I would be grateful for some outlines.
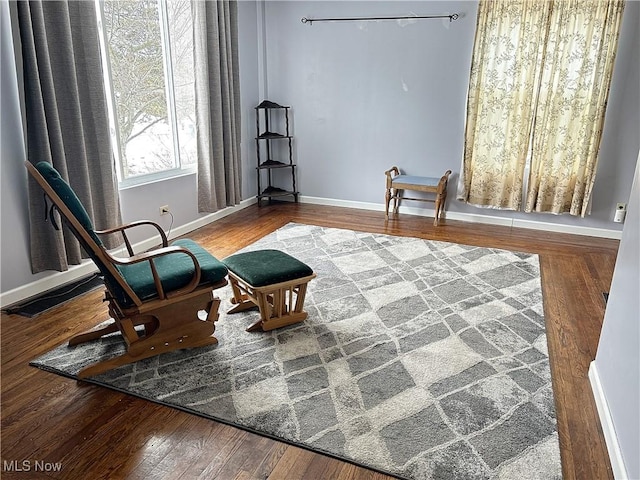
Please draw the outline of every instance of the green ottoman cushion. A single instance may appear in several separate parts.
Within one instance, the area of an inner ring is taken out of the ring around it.
[[[180,288],[188,284],[192,277],[194,270],[194,265],[191,257],[183,253],[174,253],[156,258],[154,262],[162,283],[163,289],[167,292]],[[201,268],[201,275],[200,284],[212,284],[223,280],[227,274],[227,267],[197,243],[189,239],[179,239],[170,245],[183,247],[195,255]],[[124,278],[141,300],[146,300],[156,297],[157,293],[150,268],[148,262],[142,262],[134,264],[118,266],[120,271]]]
[[[313,271],[309,266],[289,255],[283,252],[276,250],[260,250],[249,252],[241,253],[230,256],[222,261],[230,271],[253,287],[262,287],[292,280],[312,275]]]

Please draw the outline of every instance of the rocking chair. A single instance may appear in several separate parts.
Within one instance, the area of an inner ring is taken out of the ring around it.
[[[49,163],[41,162],[36,165],[26,161],[27,169],[42,188],[60,214],[64,222],[97,266],[105,282],[105,299],[109,305],[108,309],[113,321],[106,326],[75,336],[69,340],[69,347],[119,331],[126,342],[126,352],[122,355],[95,363],[80,370],[76,376],[83,378],[96,375],[116,367],[174,350],[216,344],[217,340],[213,335],[221,300],[213,295],[213,291],[226,285],[227,268],[198,244],[188,239],[178,240],[169,245],[166,235],[158,224],[148,221],[139,221],[107,230],[96,231],[85,209],[71,188]],[[128,229],[148,224],[156,228],[162,241],[161,247],[147,252],[135,254],[126,233]],[[129,257],[116,257],[106,250],[99,236],[112,233],[122,234]]]

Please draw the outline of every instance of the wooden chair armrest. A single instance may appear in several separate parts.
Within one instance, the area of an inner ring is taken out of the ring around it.
[[[385,170],[386,180],[386,189],[390,189],[392,184],[392,180],[395,176],[399,175],[399,170],[397,166],[393,166],[392,168],[386,171]],[[392,175],[393,172],[393,176]]]
[[[157,223],[146,220],[140,220],[142,221],[137,221],[105,230],[95,231],[96,234],[101,235],[116,233],[121,232],[128,252],[131,257],[135,255],[130,242],[125,231],[131,228],[148,225],[155,227],[161,237],[162,243],[161,247],[164,248],[168,247],[168,240],[164,231]]]
[[[151,251],[133,255],[128,258],[121,258],[115,257],[107,253],[107,255],[113,263],[121,265],[128,265],[148,261],[153,277],[155,286],[160,299],[175,297],[192,291],[197,287],[200,282],[201,274],[201,269],[197,258],[192,252],[185,248],[177,246],[164,247]],[[194,273],[189,283],[185,286],[168,294],[165,294],[163,287],[154,262],[155,258],[178,253],[185,254],[192,258],[194,266]]]
[[[438,194],[441,194],[446,190],[448,182],[449,177],[452,173],[451,170],[447,170],[443,176],[441,178],[438,185]]]
[[[385,175],[388,177],[392,178],[391,174],[393,173],[394,175],[392,176],[396,176],[400,174],[399,170],[397,166],[393,166],[392,168],[386,171],[385,170]]]

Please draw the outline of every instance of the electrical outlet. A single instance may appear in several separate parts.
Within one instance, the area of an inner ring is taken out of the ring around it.
[[[616,208],[614,215],[614,222],[619,223],[623,223],[625,218],[626,212],[626,204],[622,203],[617,203]]]
[[[160,215],[164,215],[169,213],[170,211],[169,207],[168,205],[164,205],[159,208]]]

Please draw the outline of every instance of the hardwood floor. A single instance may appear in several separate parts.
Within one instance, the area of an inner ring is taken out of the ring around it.
[[[101,291],[93,291],[33,319],[2,313],[1,324],[1,441],[2,478],[181,479],[385,479],[390,477],[202,418],[107,389],[78,382],[28,366],[29,361],[108,317]],[[384,213],[300,204],[281,204],[258,207],[254,205],[188,235],[221,259],[291,221],[295,222],[423,238],[536,253],[540,255],[544,302],[564,479],[613,479],[612,472],[587,374],[589,365],[595,356],[605,307],[602,293],[609,290],[619,241],[447,221],[433,228],[432,219],[405,215],[385,223]],[[30,472],[7,471],[17,466]]]

